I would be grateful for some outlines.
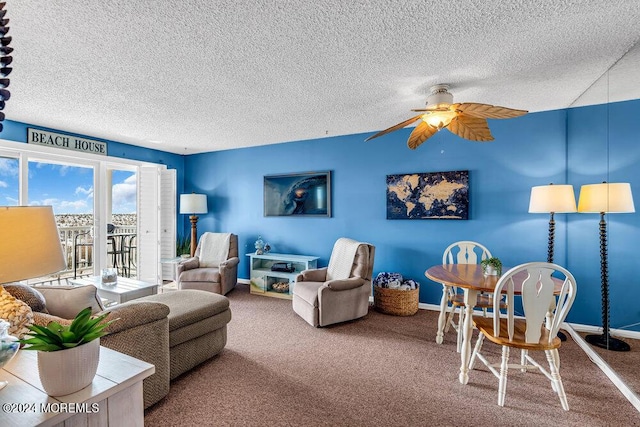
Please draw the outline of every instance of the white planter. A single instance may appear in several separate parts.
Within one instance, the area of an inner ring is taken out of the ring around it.
[[[494,266],[488,265],[485,268],[485,275],[494,276],[496,276],[498,273]]]
[[[99,338],[88,343],[72,348],[64,350],[50,352],[38,351],[38,364],[39,376],[43,387],[49,396],[62,396],[76,392],[87,386],[92,382],[97,370],[99,360],[100,348],[100,341]]]

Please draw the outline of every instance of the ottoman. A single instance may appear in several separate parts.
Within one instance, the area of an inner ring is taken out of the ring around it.
[[[171,381],[175,378],[216,355],[225,347],[227,339],[227,324],[231,319],[231,313],[228,298],[219,294],[198,290],[181,290],[143,297],[135,301],[152,301],[168,305],[170,376]]]

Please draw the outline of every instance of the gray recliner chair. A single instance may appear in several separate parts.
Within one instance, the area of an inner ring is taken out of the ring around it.
[[[207,234],[217,237],[223,236],[226,233],[204,233],[200,238],[197,248],[193,257],[179,263],[176,269],[176,273],[178,289],[197,289],[216,293],[224,295],[234,288],[237,282],[237,267],[239,262],[238,253],[238,237],[234,234],[230,234],[229,239],[228,252],[224,260],[215,266],[204,266],[200,256],[208,250],[202,247],[206,241],[217,240],[205,238]]]
[[[303,271],[297,276],[293,289],[293,310],[311,325],[315,327],[324,326],[355,319],[365,316],[368,312],[370,298],[372,289],[371,284],[375,250],[373,245],[346,238],[339,238],[334,245],[328,267]]]

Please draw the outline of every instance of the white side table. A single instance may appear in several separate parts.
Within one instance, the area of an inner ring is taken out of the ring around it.
[[[154,283],[150,283],[129,278],[119,276],[116,285],[103,285],[100,276],[92,276],[88,278],[69,279],[69,283],[76,285],[92,285],[96,286],[98,294],[101,298],[118,303],[123,303],[131,300],[158,293],[158,285]]]
[[[0,370],[0,379],[10,382],[0,393],[0,426],[47,426],[70,425],[144,426],[143,379],[155,373],[156,366],[101,346],[99,366],[95,378],[91,384],[78,392],[59,397],[48,396],[41,385],[38,372],[36,351],[20,350],[13,360]]]

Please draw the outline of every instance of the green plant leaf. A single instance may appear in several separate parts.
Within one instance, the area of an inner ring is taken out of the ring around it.
[[[26,345],[25,350],[56,351],[74,347],[89,342],[106,334],[105,328],[120,318],[115,319],[102,323],[110,313],[108,312],[91,319],[91,308],[86,308],[81,311],[68,326],[52,321],[45,327],[38,325],[32,325],[27,328],[32,332],[26,335],[29,338],[18,340],[19,342]]]
[[[73,321],[69,328],[70,332],[77,333],[81,326],[85,324],[90,318],[92,313],[90,307],[88,307],[82,310],[81,310]]]
[[[63,348],[57,345],[53,344],[34,344],[29,347],[25,347],[24,350],[46,351],[46,352],[62,350]]]
[[[67,342],[62,344],[64,349],[77,347],[78,346],[84,342],[80,341],[78,342]]]

